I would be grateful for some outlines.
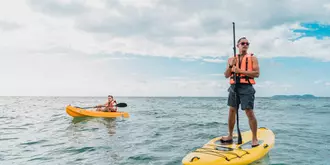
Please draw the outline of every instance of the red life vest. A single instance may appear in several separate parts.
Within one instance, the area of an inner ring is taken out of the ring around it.
[[[116,100],[112,100],[114,101],[108,102],[108,108],[113,108],[115,109],[110,111],[112,112],[116,112],[117,111],[117,107],[116,107],[113,105],[117,103]]]
[[[236,55],[236,68],[237,66],[241,69],[247,71],[253,71],[252,56],[254,55],[251,53],[252,54],[247,54],[243,56],[242,61],[240,63],[241,64],[240,67],[238,62],[239,62],[238,55]],[[252,78],[240,73],[241,74],[237,74],[238,77],[240,82],[238,83],[245,84],[256,84],[254,78]],[[233,71],[230,77],[230,84],[235,84],[234,73]]]
[[[116,102],[117,104],[116,100],[112,100],[114,101],[108,102],[108,106],[111,107],[115,107],[113,106]]]

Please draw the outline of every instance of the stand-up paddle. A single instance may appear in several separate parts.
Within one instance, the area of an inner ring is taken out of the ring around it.
[[[242,144],[242,140],[241,133],[239,127],[239,107],[238,92],[237,88],[238,84],[238,77],[236,73],[234,73],[234,81],[235,79],[234,89],[236,105],[236,109],[237,123],[238,140],[237,144]],[[236,46],[235,35],[235,22],[233,22],[233,47],[234,53],[234,57],[233,61],[236,57],[236,48],[235,44]],[[235,67],[238,67],[240,66],[240,61],[241,60],[237,59],[238,61],[238,66]],[[234,65],[236,65],[235,63]]]

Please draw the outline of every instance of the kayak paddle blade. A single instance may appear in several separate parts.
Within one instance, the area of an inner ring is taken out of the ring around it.
[[[127,107],[127,104],[125,103],[120,103],[116,104],[116,107]]]

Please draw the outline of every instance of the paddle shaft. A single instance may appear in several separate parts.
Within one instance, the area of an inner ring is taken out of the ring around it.
[[[127,104],[125,103],[119,103],[113,106],[117,107],[127,107]],[[93,108],[104,107],[106,106],[95,106],[91,107],[76,107],[79,108],[86,109],[89,108]]]
[[[238,81],[238,77],[236,73],[234,73],[234,81],[235,79],[234,89],[236,105],[236,112],[237,124],[238,140],[238,144],[242,144],[242,140],[241,133],[239,127],[239,107],[238,92],[237,85],[239,84]],[[235,22],[233,22],[233,43],[234,57],[235,60],[236,56],[236,48],[235,44],[236,46],[235,35]],[[240,61],[238,58],[238,66],[235,67],[241,66],[240,65]]]

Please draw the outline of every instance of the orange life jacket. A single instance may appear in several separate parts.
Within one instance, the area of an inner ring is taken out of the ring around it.
[[[247,54],[243,56],[242,61],[240,63],[240,67],[239,64],[238,54],[237,56],[236,54],[236,68],[237,66],[241,69],[247,71],[253,71],[252,56],[254,55],[251,53],[252,54]],[[237,76],[239,79],[239,83],[244,84],[254,84],[256,83],[254,79],[254,78],[249,77],[243,74],[237,74]],[[233,71],[230,78],[230,84],[235,84],[234,73]]]
[[[108,102],[108,106],[109,108],[113,108],[115,109],[110,111],[113,112],[117,111],[117,107],[114,106],[115,103],[117,103],[116,100],[112,100],[114,101]]]
[[[113,106],[116,102],[117,104],[116,100],[112,100],[111,102],[108,102],[108,106],[110,107],[114,107]]]

